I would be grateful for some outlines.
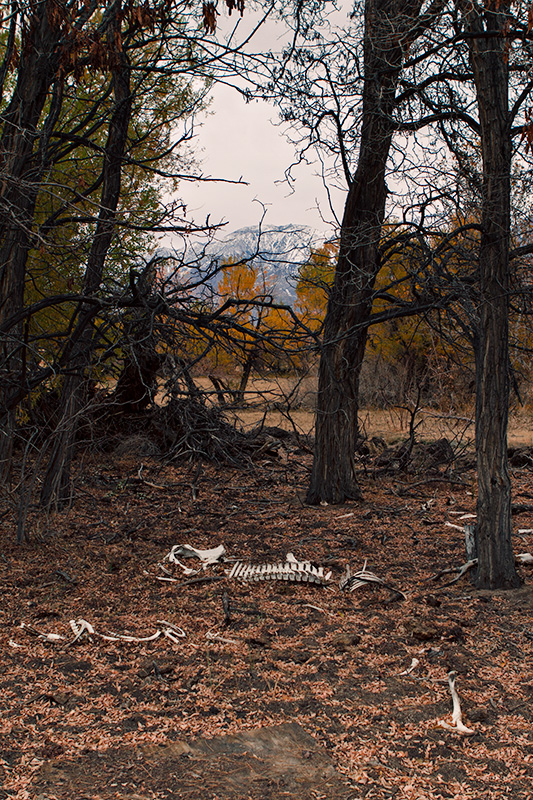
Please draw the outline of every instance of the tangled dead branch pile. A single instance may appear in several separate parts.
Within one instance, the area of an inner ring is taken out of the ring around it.
[[[264,452],[265,442],[263,438],[238,430],[224,418],[223,412],[217,406],[208,406],[196,399],[173,399],[165,406],[156,410],[154,414],[153,426],[162,441],[161,449],[167,458],[174,460],[191,460],[202,459],[217,463],[229,463],[236,466],[241,466],[250,460],[259,451]]]

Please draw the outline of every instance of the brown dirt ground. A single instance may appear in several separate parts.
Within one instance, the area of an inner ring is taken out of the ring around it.
[[[16,547],[11,511],[0,511],[0,787],[0,797],[32,800],[261,797],[406,799],[437,798],[530,798],[533,773],[533,594],[528,567],[519,567],[526,585],[516,592],[476,592],[466,578],[447,588],[430,576],[464,561],[463,533],[444,522],[462,525],[461,515],[475,511],[473,474],[464,474],[464,484],[422,483],[420,476],[372,479],[362,474],[365,501],[341,506],[306,507],[303,500],[311,457],[294,449],[281,462],[268,458],[245,471],[205,466],[196,478],[194,469],[145,459],[141,481],[138,458],[88,455],[78,467],[78,499],[71,510],[45,519],[31,511],[32,542]],[[274,582],[245,584],[226,579],[223,565],[208,571],[222,580],[183,586],[157,580],[164,557],[179,542],[205,549],[223,543],[229,555],[257,563],[281,561],[287,552],[330,568],[338,579],[347,565],[359,570],[367,559],[368,568],[406,594],[404,601],[386,589],[369,585],[347,595],[332,587]],[[241,757],[256,758],[251,744],[221,763],[192,757],[193,750],[207,747],[204,741],[276,729],[291,722],[317,745],[300,746],[299,756],[324,765],[332,782],[329,788],[310,771],[307,785],[282,780],[272,763],[254,772],[248,789],[217,785],[217,769],[226,776],[242,772]],[[69,647],[69,619],[87,619],[98,632],[149,636],[165,619],[184,629],[186,636],[176,644],[164,637],[143,644],[83,638]],[[451,699],[446,677],[454,669],[465,723],[475,730],[469,737],[441,727],[439,721],[451,722]],[[533,551],[533,517],[525,513],[515,518],[515,552]],[[527,503],[533,492],[533,473],[516,469],[513,474],[515,501]],[[30,636],[20,623],[67,637],[55,644]],[[231,622],[225,627],[222,596],[226,590],[232,603]],[[419,665],[406,675],[414,657]]]

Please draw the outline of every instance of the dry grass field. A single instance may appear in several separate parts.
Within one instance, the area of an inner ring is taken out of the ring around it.
[[[316,395],[316,379],[307,378],[299,383],[295,378],[279,378],[275,380],[254,379],[250,382],[246,395],[246,408],[237,408],[228,412],[228,416],[248,430],[258,425],[276,426],[288,430],[295,430],[304,435],[312,434],[314,426],[314,406]],[[472,408],[453,413],[429,407],[422,407],[416,418],[418,440],[429,441],[445,437],[453,443],[469,446],[474,441],[473,402]],[[410,415],[407,409],[392,407],[388,409],[364,408],[360,414],[360,424],[366,436],[383,438],[389,445],[401,441],[408,436]],[[533,413],[526,407],[511,413],[508,442],[510,446],[533,446]],[[196,378],[196,382],[207,391],[214,391],[209,378]]]

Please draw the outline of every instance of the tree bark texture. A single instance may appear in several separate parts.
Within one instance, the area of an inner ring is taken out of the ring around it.
[[[18,69],[18,78],[9,105],[1,116],[2,132],[0,136],[1,181],[0,198],[0,326],[8,322],[23,306],[26,267],[28,252],[32,245],[32,230],[36,200],[43,169],[35,144],[39,137],[39,122],[57,72],[57,48],[60,31],[50,23],[49,2],[35,5],[29,22],[22,32],[21,64]],[[14,427],[14,411],[7,410],[7,398],[18,384],[24,381],[24,368],[22,324],[18,323],[0,336],[0,485],[9,479]]]
[[[387,198],[386,171],[395,124],[394,117],[396,91],[404,57],[412,38],[422,3],[418,0],[367,0],[365,10],[364,55],[364,81],[360,145],[357,168],[350,182],[341,228],[339,256],[326,314],[320,364],[315,430],[315,452],[307,502],[317,504],[321,502],[340,503],[348,499],[359,499],[361,494],[355,473],[355,450],[358,431],[358,401],[360,376],[365,350],[375,282],[380,268],[378,252]]]
[[[123,161],[127,143],[132,104],[130,81],[131,69],[127,56],[120,46],[115,49],[110,47],[114,101],[114,109],[110,122],[103,163],[103,180],[98,219],[88,258],[84,280],[83,295],[97,294],[101,285],[106,257],[115,231],[117,210],[120,194]],[[76,342],[69,359],[69,372],[63,384],[61,407],[62,411],[41,493],[41,504],[48,508],[54,507],[61,510],[71,499],[70,472],[79,420],[86,403],[87,371],[91,356],[94,338],[92,322],[97,312],[96,307],[87,305],[81,307],[73,337]],[[120,3],[116,3],[109,41],[120,43],[120,24],[121,14]]]
[[[508,468],[507,437],[510,383],[509,368],[509,278],[511,146],[511,117],[508,98],[509,72],[505,49],[505,30],[507,1],[481,9],[471,4],[467,13],[470,30],[470,58],[475,80],[480,127],[483,165],[483,188],[482,231],[479,254],[479,283],[480,301],[478,327],[475,344],[476,380],[476,444],[478,481],[477,524],[476,529],[478,564],[476,583],[478,588],[509,588],[519,586],[520,580],[516,572],[511,539],[511,486]]]
[[[157,374],[165,359],[165,355],[157,350],[158,337],[154,329],[155,312],[147,302],[154,289],[155,270],[148,270],[141,276],[130,275],[130,286],[141,302],[140,306],[123,315],[122,324],[125,356],[122,370],[112,397],[113,403],[124,413],[137,413],[146,409],[153,400],[157,392]]]

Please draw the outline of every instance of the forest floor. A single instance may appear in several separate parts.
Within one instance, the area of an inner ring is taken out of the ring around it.
[[[0,517],[0,798],[51,800],[181,798],[405,799],[424,798],[532,798],[533,773],[533,588],[530,566],[518,567],[525,586],[510,592],[475,591],[466,577],[447,587],[451,574],[432,580],[435,572],[464,563],[463,515],[475,513],[475,473],[464,472],[461,483],[426,481],[428,475],[376,477],[361,472],[364,502],[310,508],[303,503],[311,455],[290,447],[280,459],[266,457],[243,470],[205,465],[200,470],[172,464],[137,456],[90,455],[78,464],[76,501],[72,509],[45,519],[31,511],[31,542],[16,547],[10,511]],[[208,549],[224,544],[227,556],[255,564],[283,562],[287,552],[333,571],[331,586],[277,581],[246,583],[227,578],[228,563],[207,568],[199,576],[219,579],[189,584],[176,566],[172,583],[160,566],[174,544]],[[532,471],[513,469],[514,500],[527,510],[514,518],[515,552],[533,551],[533,515],[526,508],[533,491]],[[342,593],[337,583],[347,565],[359,571],[364,565],[405,596],[377,584]],[[467,734],[452,728],[452,704],[447,674],[457,672],[457,688]],[[180,627],[185,636],[142,642],[103,639],[100,633],[145,638],[169,625]],[[69,620],[89,621],[96,633],[75,639]],[[50,641],[31,634],[31,629],[64,637]]]

